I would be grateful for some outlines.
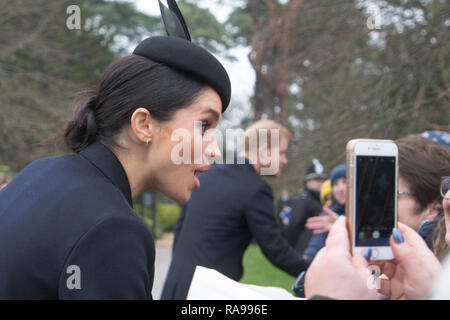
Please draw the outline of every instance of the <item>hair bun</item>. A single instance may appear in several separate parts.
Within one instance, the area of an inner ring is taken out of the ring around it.
[[[95,115],[95,111],[98,98],[96,92],[92,91],[89,91],[87,96],[77,104],[74,118],[69,122],[64,132],[64,137],[67,145],[73,152],[77,153],[95,141],[97,133],[97,125]]]

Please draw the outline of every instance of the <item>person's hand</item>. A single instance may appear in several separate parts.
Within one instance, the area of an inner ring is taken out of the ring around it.
[[[305,294],[308,299],[314,295],[318,295],[336,299],[379,299],[380,295],[376,289],[370,289],[368,284],[373,278],[368,268],[368,264],[364,257],[359,253],[352,256],[350,249],[349,235],[347,230],[345,217],[341,217],[333,225],[327,238],[325,247],[319,251],[307,271],[305,281]]]
[[[444,213],[444,219],[446,226],[447,231],[450,223],[450,191],[449,189],[443,197],[443,204],[442,202]],[[448,232],[446,232],[445,239],[446,243],[449,244],[450,244],[450,233]]]
[[[324,213],[318,216],[316,216],[308,218],[305,226],[309,229],[313,230],[313,234],[318,234],[322,233],[327,232],[329,231],[336,220],[338,219],[339,215],[326,206],[323,206]]]
[[[441,271],[441,266],[438,260],[418,233],[406,225],[399,222],[397,230],[394,230],[393,235],[390,240],[390,244],[395,258],[395,260],[370,263],[380,267],[382,273],[386,275],[389,279],[381,279],[381,286],[380,293],[394,300],[399,299],[422,299],[428,296],[431,291],[433,283],[436,277]]]

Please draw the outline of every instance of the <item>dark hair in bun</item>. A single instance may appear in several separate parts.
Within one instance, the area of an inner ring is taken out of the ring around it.
[[[111,64],[104,73],[97,89],[81,92],[82,99],[77,103],[74,116],[68,123],[63,132],[64,139],[67,146],[76,153],[96,141],[100,141],[108,145],[114,144],[114,137],[124,126],[130,122],[131,116],[136,109],[140,107],[146,108],[155,119],[162,122],[170,120],[176,111],[190,105],[206,85],[197,79],[159,63],[153,61],[147,58],[136,55],[131,55],[119,59]]]

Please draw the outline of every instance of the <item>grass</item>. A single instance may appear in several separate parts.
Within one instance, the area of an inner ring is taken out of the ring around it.
[[[280,287],[285,289],[289,292],[293,294],[291,287],[295,280],[295,278],[274,266],[266,259],[257,245],[251,243],[244,255],[243,262],[244,274],[240,282],[243,283],[264,286]]]

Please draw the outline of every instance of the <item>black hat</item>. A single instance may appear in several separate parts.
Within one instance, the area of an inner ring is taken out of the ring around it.
[[[312,162],[305,172],[305,180],[318,179],[326,180],[326,176],[324,173],[324,169],[322,165],[318,159],[314,158]]]
[[[165,7],[159,0],[159,2],[164,23],[166,30],[169,36],[157,36],[148,38],[142,41],[135,49],[133,53],[147,58],[193,76],[216,90],[220,97],[222,102],[222,114],[230,103],[231,93],[231,87],[230,80],[226,71],[222,65],[213,55],[203,48],[191,42],[189,32],[182,16],[174,0],[167,0],[169,8]]]

